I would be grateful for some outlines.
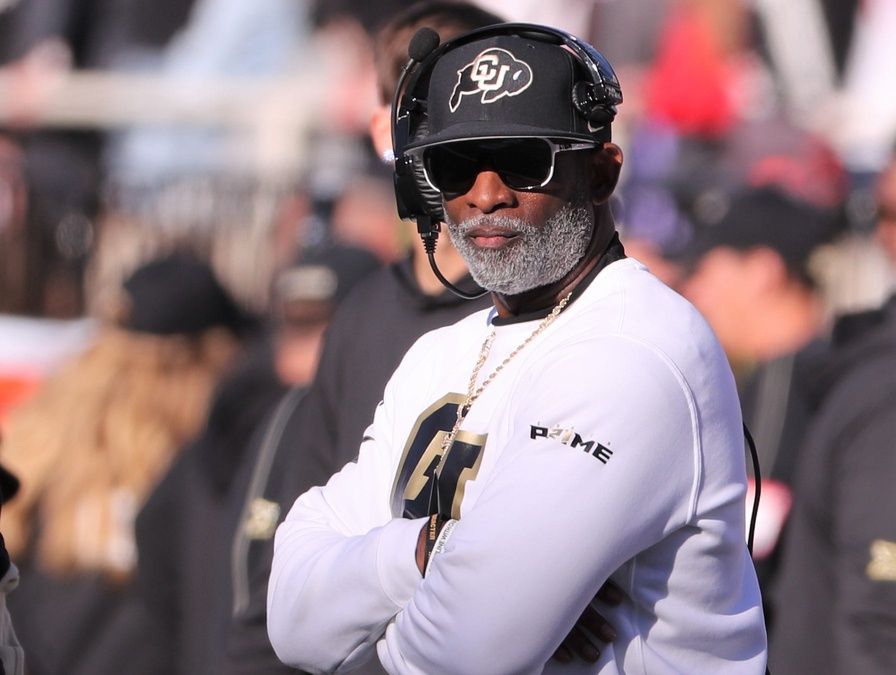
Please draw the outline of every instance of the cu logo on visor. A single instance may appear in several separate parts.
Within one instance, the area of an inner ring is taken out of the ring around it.
[[[481,103],[485,104],[494,102],[505,96],[515,96],[527,89],[531,85],[533,78],[532,69],[526,62],[517,59],[509,51],[499,48],[489,48],[480,53],[474,60],[458,71],[458,79],[449,102],[449,108],[452,113],[456,111],[465,95],[481,94]]]

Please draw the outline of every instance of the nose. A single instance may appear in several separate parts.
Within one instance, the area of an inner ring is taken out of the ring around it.
[[[487,167],[481,169],[476,176],[473,184],[465,195],[466,205],[483,213],[491,213],[502,208],[514,208],[517,204],[517,198],[515,192],[504,183],[497,172]]]

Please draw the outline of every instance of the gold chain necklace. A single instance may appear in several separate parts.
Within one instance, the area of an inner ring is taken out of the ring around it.
[[[502,361],[477,388],[476,384],[480,371],[488,357],[493,342],[495,338],[495,328],[492,326],[481,347],[478,359],[469,379],[467,392],[464,402],[457,408],[457,417],[451,431],[443,440],[441,446],[443,454],[442,462],[444,462],[446,454],[456,437],[462,423],[473,404],[487,387],[514,357],[549,326],[565,308],[571,299],[572,291],[570,291],[551,311],[540,323],[533,332]]]

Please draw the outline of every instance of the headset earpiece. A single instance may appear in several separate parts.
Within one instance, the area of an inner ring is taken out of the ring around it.
[[[605,97],[600,94],[597,87],[593,82],[585,81],[579,81],[572,89],[572,101],[578,113],[595,127],[603,127],[613,122],[616,113],[615,106],[608,106]]]

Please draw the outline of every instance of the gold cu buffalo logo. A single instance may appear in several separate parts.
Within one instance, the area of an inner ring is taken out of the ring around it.
[[[458,79],[449,102],[449,107],[452,113],[456,111],[465,95],[481,94],[481,104],[491,103],[505,96],[514,96],[519,94],[530,86],[533,78],[531,67],[525,62],[517,59],[509,51],[498,48],[489,48],[480,53],[474,60],[458,71]]]

